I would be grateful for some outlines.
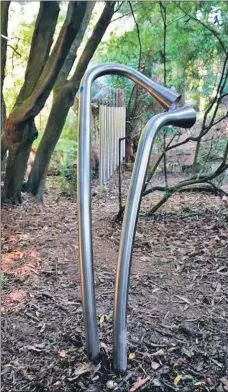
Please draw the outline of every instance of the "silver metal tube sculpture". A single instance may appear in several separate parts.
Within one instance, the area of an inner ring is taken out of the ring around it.
[[[91,86],[93,81],[100,76],[108,74],[118,74],[127,77],[146,89],[159,102],[167,109],[168,109],[180,99],[180,95],[170,90],[155,83],[139,72],[124,65],[111,63],[93,67],[86,72],[81,83],[79,98],[79,108],[80,112],[79,125],[78,154],[78,209],[79,231],[79,252],[81,283],[82,299],[86,336],[87,354],[90,359],[96,359],[99,353],[99,344],[96,315],[93,262],[92,237],[91,197],[91,182],[90,178],[91,172],[91,162],[90,158],[91,140]]]
[[[129,285],[133,246],[138,216],[142,195],[142,191],[146,176],[147,169],[151,152],[155,138],[162,126],[167,125],[179,126],[185,128],[189,128],[195,123],[196,117],[195,111],[192,108],[184,107],[179,109],[154,116],[147,124],[141,136],[139,143],[127,201],[122,228],[117,269],[116,278],[114,313],[114,368],[118,371],[125,371],[127,367],[127,306]]]

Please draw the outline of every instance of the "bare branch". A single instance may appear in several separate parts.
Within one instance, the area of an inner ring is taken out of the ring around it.
[[[21,55],[14,47],[9,44],[6,45],[11,48],[20,58],[21,56]]]
[[[222,189],[215,186],[212,182],[208,181],[207,182],[205,185],[201,186],[193,186],[186,188],[181,188],[174,193],[193,192],[207,192],[219,195],[219,196],[226,195],[227,197],[228,193],[226,192]],[[169,194],[170,188],[165,187],[161,186],[154,186],[156,187],[152,187],[145,192],[144,195],[144,196],[157,191],[158,192],[168,192]],[[211,186],[209,187],[208,188],[208,183]]]
[[[220,170],[218,169],[213,173],[207,176],[201,176],[197,178],[191,180],[191,179],[186,180],[172,187],[166,188],[164,188],[165,194],[159,202],[149,210],[148,215],[152,215],[155,212],[172,196],[183,189],[192,185],[199,184],[207,183],[216,177],[220,174],[221,174],[228,168],[228,164],[226,165],[220,166]],[[151,188],[151,189],[147,191],[147,194],[152,193],[154,188]],[[227,193],[222,190],[220,190],[221,193],[225,194]]]
[[[136,27],[137,34],[139,45],[139,52],[138,67],[139,72],[141,70],[141,66],[142,50],[142,45],[141,41],[139,25],[135,17],[135,16],[131,2],[129,1],[128,3],[131,10],[132,16],[134,20]]]
[[[157,168],[164,157],[166,151],[168,151],[168,147],[169,147],[176,136],[177,135],[174,135],[169,142],[166,147],[166,150],[162,152],[162,153],[157,160],[152,170],[149,174],[143,188],[143,193],[151,180]]]
[[[131,15],[131,12],[124,14],[119,17],[116,18],[111,21],[110,23],[112,23],[125,17]]]
[[[120,2],[120,3],[116,9],[114,11],[116,14],[118,12],[124,3],[124,1]]]

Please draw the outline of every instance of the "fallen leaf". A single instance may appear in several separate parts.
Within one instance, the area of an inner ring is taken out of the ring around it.
[[[77,377],[85,373],[91,372],[95,372],[99,369],[100,365],[96,366],[91,363],[83,363],[85,364],[81,364],[83,365],[75,369],[74,374],[74,376],[78,376]]]
[[[160,366],[161,365],[157,362],[152,361],[151,366],[153,370],[157,370]]]
[[[54,383],[53,386],[60,386],[61,385],[61,381],[58,381]]]
[[[107,345],[103,342],[101,342],[100,345],[103,349],[104,347],[105,352],[108,353],[109,351],[109,349]]]
[[[211,361],[217,365],[218,367],[223,368],[224,365],[213,358],[211,358]]]
[[[112,318],[113,316],[113,311],[110,311],[107,316],[107,318],[108,320]]]
[[[16,290],[12,292],[5,298],[5,304],[10,304],[10,302],[19,302],[23,301],[26,297],[27,295],[25,291],[21,290]]]
[[[177,295],[174,296],[179,299],[184,302],[185,302],[190,305],[191,303],[187,298]]]
[[[189,350],[184,347],[181,349],[182,354],[186,355],[189,359],[190,358],[194,356],[194,353],[192,349]]]
[[[152,381],[153,385],[157,387],[161,387],[162,385],[158,378],[154,378]]]
[[[83,365],[75,370],[74,375],[78,376],[88,372],[90,371],[90,364],[83,364]]]
[[[35,379],[35,376],[30,374],[25,370],[22,370],[23,376],[24,378],[31,381]]]
[[[44,347],[44,345],[40,345],[39,344],[35,345],[30,345],[26,346],[27,350],[35,351],[37,352],[41,352]]]
[[[114,389],[117,385],[117,383],[112,380],[109,380],[108,382],[107,380],[106,387],[111,390],[112,389]]]
[[[60,357],[65,358],[67,355],[65,351],[63,350],[61,351],[58,352],[58,353]]]
[[[182,378],[182,375],[179,375],[175,377],[174,381],[174,385],[178,385],[178,384]]]
[[[135,353],[130,353],[129,355],[129,359],[131,359],[131,360],[135,358]]]
[[[200,387],[205,385],[205,382],[196,380],[193,380],[192,383],[193,386],[196,387]]]
[[[154,293],[161,290],[159,289],[161,288],[156,288],[152,290],[152,293]]]
[[[135,391],[142,386],[147,383],[147,382],[150,378],[149,376],[143,379],[141,379],[141,378],[136,381],[132,387],[131,386],[130,392],[134,392]]]
[[[100,318],[100,324],[104,323],[105,317],[103,314]]]
[[[154,356],[164,356],[165,354],[164,350],[163,349],[159,349],[159,350],[151,354]]]
[[[220,380],[224,386],[226,386],[228,389],[228,378],[227,380],[224,376],[223,378],[220,378]]]

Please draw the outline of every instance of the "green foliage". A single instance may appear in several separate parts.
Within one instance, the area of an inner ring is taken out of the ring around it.
[[[167,69],[167,85],[181,92],[187,89],[189,100],[196,96],[198,103],[202,95],[206,98],[204,102],[204,107],[213,94],[215,85],[218,81],[220,67],[224,57],[224,52],[219,41],[209,29],[213,29],[227,46],[227,13],[228,7],[222,2],[182,2],[164,2],[167,18],[166,65]],[[147,1],[131,3],[140,29],[140,38],[142,46],[142,62],[145,74],[162,83],[163,78],[163,49],[164,29],[159,2],[153,3]],[[132,31],[127,31],[119,37],[114,31],[108,42],[104,42],[100,45],[95,58],[100,62],[119,62],[130,66],[136,69],[138,65],[139,55],[139,44],[136,27]],[[120,77],[107,77],[107,81],[114,87],[125,87],[128,101],[131,92],[132,83]],[[217,6],[221,9],[222,23],[218,26],[210,22],[213,8]],[[121,9],[122,14],[128,14],[129,21],[132,17],[127,2]],[[206,27],[197,21],[197,11],[201,13],[200,20]]]
[[[23,21],[20,24],[19,29],[12,30],[8,47],[7,52],[6,75],[4,83],[4,96],[8,113],[11,111],[15,103],[18,94],[21,88],[24,81],[24,77],[31,43],[33,32],[34,30],[36,17],[34,16],[33,22],[28,24]],[[14,13],[14,4],[11,3],[10,9],[9,20],[9,26],[13,29],[12,22],[15,18]]]
[[[220,139],[218,138],[211,141],[206,148],[201,148],[199,154],[198,159],[198,163],[200,168],[200,172],[204,174],[208,174],[212,173],[217,169],[221,162],[223,158],[225,149],[227,143],[227,139],[226,138],[222,138]],[[224,172],[211,181],[217,186],[220,187],[227,181],[227,174]]]
[[[71,153],[69,153],[63,160],[60,166],[60,173],[59,182],[60,188],[62,192],[63,193],[73,197],[74,196],[76,195],[77,185],[77,176],[76,169],[75,154]]]
[[[63,194],[69,195],[73,197],[76,193],[77,181],[76,167],[77,153],[77,142],[72,140],[63,139],[61,138],[58,142],[55,149],[54,153],[52,155],[51,161],[49,167],[49,173],[55,173],[59,174],[57,178],[58,184],[60,189]]]
[[[5,289],[10,286],[11,282],[12,282],[12,278],[10,274],[6,273],[1,273],[1,283],[2,289]]]
[[[78,130],[78,119],[72,109],[71,109],[66,119],[62,133],[62,139],[70,140],[74,142],[77,140]]]

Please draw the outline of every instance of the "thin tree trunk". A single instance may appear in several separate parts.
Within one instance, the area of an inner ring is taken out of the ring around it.
[[[45,11],[46,22],[39,17],[39,13],[33,37],[35,48],[31,48],[30,54],[41,57],[41,65],[38,65],[38,73],[33,69],[36,65],[33,60],[29,58],[30,66],[28,63],[27,72],[31,74],[33,87],[32,89],[25,79],[25,81],[16,103],[6,122],[5,131],[5,137],[9,150],[9,158],[6,170],[6,177],[4,185],[4,197],[15,202],[21,202],[20,187],[22,183],[26,169],[27,162],[33,141],[38,135],[34,122],[34,118],[42,109],[53,87],[57,77],[64,63],[71,46],[78,32],[89,2],[73,2],[69,3],[66,17],[54,47],[49,57],[47,56],[51,46],[51,41],[50,36],[54,31],[53,27],[46,43],[41,46],[43,33],[47,37],[44,25],[48,26],[48,21],[50,16],[46,9],[51,5],[41,5],[41,10]],[[50,22],[54,25],[57,20],[58,5],[56,5],[54,15]],[[43,51],[43,45],[45,49],[45,54]],[[36,33],[39,35],[35,38]]]
[[[1,93],[2,91],[5,74],[5,69],[7,54],[7,46],[8,26],[8,15],[10,3],[10,1],[1,1]]]
[[[90,60],[93,56],[110,22],[113,15],[115,2],[108,2],[105,7],[96,25],[92,34],[87,43],[78,63],[74,73],[69,82],[63,78],[61,82],[57,81],[57,87],[55,90],[53,103],[44,134],[38,148],[34,164],[28,179],[27,187],[27,191],[39,197],[40,201],[42,198],[42,192],[44,187],[44,183],[52,153],[59,139],[68,113],[70,108],[73,104],[75,95],[78,90],[82,78]],[[66,72],[64,77],[67,77]]]
[[[32,144],[38,133],[34,123],[33,119],[32,119],[24,123],[12,126],[6,123],[6,129],[9,125],[11,129],[15,136],[22,133],[25,137],[22,144],[20,140],[18,147],[16,139],[12,145],[8,145],[9,153],[7,161],[5,181],[4,185],[3,198],[9,199],[14,203],[21,203],[21,185],[23,181]]]
[[[1,181],[4,181],[5,177],[6,162],[6,158],[7,146],[6,141],[4,137],[2,137],[1,140]],[[2,95],[1,108],[1,134],[2,134],[4,129],[6,118],[6,108],[4,98]]]
[[[6,107],[3,95],[2,97],[1,102],[1,134],[3,133],[6,120]]]
[[[69,110],[73,103],[74,97],[71,93],[68,88],[64,88],[59,95],[55,97],[48,120],[44,134],[40,142],[36,155],[35,161],[29,177],[27,185],[26,190],[34,195],[39,194],[39,199],[42,200],[43,180],[46,175],[49,163],[57,142],[60,136]]]
[[[3,94],[3,86],[5,75],[5,70],[7,55],[7,47],[8,25],[8,15],[9,11],[10,1],[3,1],[5,2],[1,2],[1,33],[4,37],[1,36],[1,134],[3,133],[6,119],[6,108],[4,99]],[[7,149],[7,144],[5,139],[4,138],[1,142],[1,152],[2,170],[5,170],[5,159],[4,159]]]
[[[197,170],[197,165],[198,159],[200,148],[201,139],[200,137],[197,141],[196,146],[194,157],[192,169],[192,173],[195,174],[196,174]]]

